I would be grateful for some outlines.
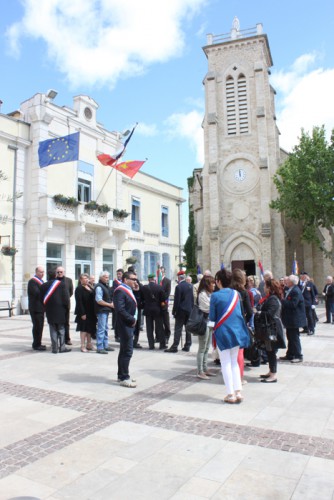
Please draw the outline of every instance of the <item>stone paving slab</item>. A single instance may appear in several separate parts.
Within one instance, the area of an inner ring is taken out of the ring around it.
[[[260,383],[258,377],[267,367],[246,369],[245,401],[240,405],[227,405],[222,403],[225,391],[219,370],[211,365],[218,375],[207,382],[196,379],[196,338],[191,353],[166,354],[160,351],[148,351],[143,332],[141,342],[145,349],[135,351],[131,365],[132,373],[138,380],[138,389],[130,390],[120,387],[116,381],[117,350],[106,356],[80,353],[77,335],[72,326],[73,352],[62,356],[31,351],[31,327],[29,316],[0,319],[0,423],[2,430],[0,460],[0,500],[26,496],[49,500],[76,499],[182,499],[263,498],[292,499],[309,498],[334,499],[334,396],[333,391],[334,369],[334,326],[319,324],[315,337],[302,336],[305,362],[301,364],[279,363],[278,372],[279,383],[268,386]]]

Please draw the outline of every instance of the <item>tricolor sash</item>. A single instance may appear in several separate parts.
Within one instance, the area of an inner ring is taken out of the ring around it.
[[[43,302],[44,306],[48,301],[52,295],[61,283],[61,281],[57,280],[55,280],[50,287],[47,292],[44,298]]]
[[[236,307],[239,301],[239,295],[237,291],[233,290],[231,290],[231,295],[229,303],[226,305],[221,317],[217,324],[215,325],[214,330],[214,331],[222,325],[230,316]]]
[[[114,293],[115,293],[120,290],[122,290],[128,294],[132,299],[135,303],[137,308],[137,302],[135,297],[131,289],[123,284],[121,284],[115,289]]]
[[[44,281],[36,276],[35,274],[32,279],[34,280],[40,285],[44,283]]]

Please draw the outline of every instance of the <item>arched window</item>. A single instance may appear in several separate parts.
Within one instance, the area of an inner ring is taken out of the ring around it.
[[[165,273],[168,278],[171,278],[170,260],[170,255],[167,253],[163,253],[162,256],[162,267],[166,268],[165,269]]]
[[[236,108],[235,89],[235,85],[232,76],[228,76],[226,80],[226,104],[227,126],[227,131],[228,135],[236,135],[237,132],[236,127]]]
[[[226,99],[226,113],[227,135],[234,135],[248,133],[249,129],[247,96],[247,83],[245,75],[241,73],[238,77],[236,82],[232,75],[227,76],[225,85]]]
[[[247,96],[247,92],[246,77],[241,73],[238,78],[238,84],[237,82],[238,90],[238,104],[239,126],[239,130],[240,134],[247,133],[248,131],[248,115]]]
[[[140,250],[136,249],[134,250],[132,250],[132,256],[136,258],[137,260],[136,264],[135,262],[135,267],[138,279],[140,280],[142,279],[142,275],[141,258],[141,254]]]

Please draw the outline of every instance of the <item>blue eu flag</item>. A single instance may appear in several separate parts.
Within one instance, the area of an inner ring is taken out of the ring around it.
[[[65,136],[43,141],[39,143],[38,156],[39,154],[39,166],[42,168],[52,164],[55,164],[78,160],[79,152],[79,132]]]

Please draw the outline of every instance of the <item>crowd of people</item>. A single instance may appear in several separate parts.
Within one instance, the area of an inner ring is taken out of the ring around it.
[[[136,387],[136,381],[130,376],[129,367],[133,350],[142,348],[139,339],[145,317],[148,350],[160,349],[167,353],[177,353],[180,346],[187,353],[192,346],[192,334],[186,326],[195,303],[207,323],[204,334],[198,336],[197,367],[197,377],[204,381],[217,374],[208,368],[208,357],[211,349],[216,364],[220,365],[226,389],[225,402],[231,404],[243,402],[242,388],[245,383],[244,374],[245,357],[254,365],[252,353],[256,352],[259,358],[256,362],[270,365],[268,372],[259,376],[261,383],[277,383],[277,350],[286,348],[286,353],[279,360],[299,363],[303,361],[300,333],[314,334],[317,321],[316,306],[318,302],[318,290],[306,272],[275,279],[270,271],[266,271],[261,282],[254,276],[249,276],[241,269],[228,270],[220,269],[213,278],[209,270],[198,276],[195,285],[183,269],[178,272],[173,301],[172,314],[175,320],[173,339],[169,347],[171,334],[169,310],[169,302],[172,289],[172,282],[166,275],[164,267],[160,268],[161,278],[157,284],[156,274],[148,274],[148,283],[144,285],[140,282],[133,265],[126,271],[118,268],[116,277],[112,282],[108,271],[101,271],[97,284],[94,276],[82,273],[75,291],[72,280],[65,275],[65,269],[60,266],[49,272],[48,281],[44,282],[44,270],[42,266],[38,266],[28,284],[29,310],[32,322],[33,350],[45,352],[46,348],[42,341],[45,314],[49,325],[52,354],[71,352],[72,341],[70,335],[70,298],[74,293],[76,330],[80,336],[80,348],[82,353],[94,352],[105,355],[116,349],[110,345],[109,328],[109,316],[116,340],[119,344],[117,377],[121,386],[132,388]],[[334,315],[334,287],[333,278],[328,276],[322,293],[326,303],[326,323],[332,323]]]

